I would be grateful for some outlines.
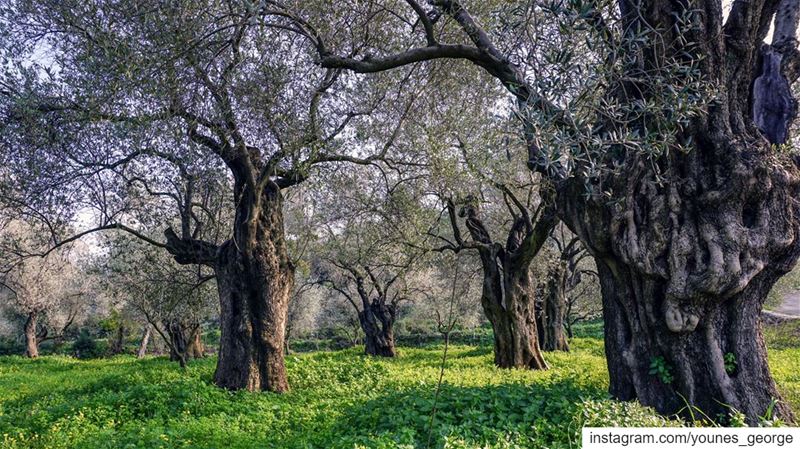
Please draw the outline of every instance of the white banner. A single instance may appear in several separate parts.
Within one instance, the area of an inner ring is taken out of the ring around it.
[[[710,449],[738,449],[742,448],[769,449],[800,449],[800,427],[774,428],[591,428],[582,428],[582,448],[587,449],[615,449],[619,448],[634,449],[683,449],[687,448]]]

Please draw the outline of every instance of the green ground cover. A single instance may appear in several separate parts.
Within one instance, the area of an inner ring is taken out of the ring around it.
[[[83,361],[57,355],[31,360],[16,356],[0,357],[0,447],[7,448],[324,448],[426,448],[442,346],[400,349],[400,358],[382,361],[361,356],[358,349],[292,355],[287,361],[292,392],[284,395],[224,392],[211,384],[215,360],[211,358],[190,363],[185,373],[164,358],[137,360],[129,356]],[[606,399],[607,375],[601,339],[588,337],[573,339],[571,353],[546,355],[551,369],[545,372],[495,369],[490,346],[452,345],[444,384],[439,396],[430,447],[450,448],[577,447],[582,425],[657,426],[674,424],[637,405]],[[800,336],[796,327],[789,326],[769,331],[771,368],[787,400],[800,412]]]

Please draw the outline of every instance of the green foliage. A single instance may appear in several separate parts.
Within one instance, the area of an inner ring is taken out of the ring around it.
[[[247,448],[278,447],[373,448],[422,447],[427,440],[429,419],[442,348],[438,346],[424,349],[401,348],[397,360],[378,360],[360,355],[362,348],[289,356],[286,363],[293,391],[284,395],[224,391],[211,385],[215,359],[192,361],[184,374],[175,364],[159,358],[140,360],[127,356],[98,360],[79,361],[64,357],[44,357],[33,361],[16,356],[0,358],[0,439],[0,446],[7,448],[140,448],[163,447]],[[452,346],[433,431],[436,447],[568,447],[579,439],[580,423],[597,415],[584,416],[583,402],[590,401],[596,409],[620,406],[606,397],[607,376],[600,341],[576,339],[573,353],[547,355],[552,369],[544,372],[496,369],[490,347]],[[660,419],[643,407],[629,416],[632,423],[641,418],[644,425]],[[617,414],[611,409],[604,415],[610,418]]]
[[[651,359],[649,374],[657,377],[663,383],[668,385],[672,383],[674,379],[672,372],[672,368],[662,356],[658,356]]]
[[[604,338],[603,332],[604,333],[603,323],[601,319],[578,323],[573,326],[573,332],[575,337],[602,339]]]
[[[233,448],[412,448],[425,446],[442,347],[400,348],[400,358],[389,360],[361,356],[361,348],[288,356],[287,365],[292,391],[283,395],[225,391],[212,385],[214,358],[191,361],[184,372],[164,358],[137,360],[130,356],[84,361],[55,356],[30,360],[18,356],[0,357],[0,446],[5,449],[40,448]],[[574,338],[571,352],[546,354],[549,371],[501,370],[493,366],[490,346],[453,345],[437,407],[432,448],[559,448],[578,447],[581,426],[677,426],[683,423],[666,419],[639,404],[609,400],[606,391],[608,382],[602,343],[599,339]],[[769,340],[771,369],[785,399],[800,410],[800,380],[796,367],[800,348],[773,349]],[[734,416],[727,425],[737,425]]]
[[[724,365],[726,373],[730,375],[736,371],[737,364],[737,360],[735,354],[731,353],[725,353],[723,359],[724,357]]]
[[[89,359],[102,357],[105,352],[105,349],[101,347],[89,333],[86,329],[82,329],[72,347],[74,356],[80,359]]]
[[[17,355],[25,353],[25,347],[23,343],[17,339],[8,337],[0,337],[0,356],[7,355]]]

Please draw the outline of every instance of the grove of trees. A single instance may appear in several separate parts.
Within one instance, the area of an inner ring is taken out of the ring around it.
[[[738,411],[752,424],[768,410],[789,422],[794,418],[771,377],[759,316],[771,288],[800,258],[800,161],[792,147],[797,104],[792,88],[800,75],[798,0],[702,1],[620,0],[453,1],[449,0],[306,1],[115,1],[7,0],[0,2],[0,227],[0,280],[6,313],[25,337],[27,356],[36,357],[42,340],[62,338],[98,310],[114,310],[117,353],[130,332],[144,335],[141,356],[155,334],[178,363],[205,356],[204,331],[219,331],[214,385],[231,390],[283,392],[290,390],[285,363],[288,338],[327,329],[348,329],[371,356],[396,357],[398,330],[424,326],[444,334],[484,319],[492,329],[494,362],[500,368],[548,369],[543,351],[568,351],[573,322],[602,314],[611,396],[637,401],[669,416],[692,407],[711,417]],[[658,359],[675,375],[671,382],[655,381],[649,370]]]

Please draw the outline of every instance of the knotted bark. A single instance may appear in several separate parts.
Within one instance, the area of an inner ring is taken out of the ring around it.
[[[220,323],[221,329],[219,353],[214,379],[215,385],[233,390],[285,392],[289,389],[284,361],[284,337],[288,311],[288,302],[294,279],[294,269],[288,257],[283,224],[282,195],[279,186],[269,181],[256,192],[245,183],[237,180],[235,187],[237,208],[235,216],[233,238],[218,247],[193,238],[185,232],[179,238],[170,228],[165,232],[168,249],[179,263],[202,263],[214,269],[220,300]]]
[[[365,353],[368,355],[386,357],[395,357],[396,353],[393,329],[396,316],[396,309],[390,304],[382,304],[377,298],[365,305],[364,309],[359,312],[359,321],[365,334]]]
[[[794,159],[774,147],[785,142],[797,108],[788,88],[796,78],[796,60],[776,47],[760,45],[778,3],[736,2],[725,25],[715,10],[704,16],[691,16],[692,27],[675,26],[669,16],[686,16],[686,12],[680,4],[655,1],[644,4],[622,1],[626,38],[638,29],[652,30],[659,38],[633,44],[641,51],[629,71],[658,70],[659,65],[691,60],[691,55],[702,55],[695,63],[704,80],[714,86],[715,98],[704,112],[678,131],[677,142],[691,143],[688,152],[674,151],[655,157],[630,152],[606,162],[620,169],[602,179],[608,199],[586,195],[585,179],[570,179],[559,184],[559,213],[596,259],[603,297],[606,351],[612,395],[623,400],[635,399],[668,415],[697,408],[712,419],[738,409],[753,425],[772,408],[775,416],[791,421],[794,415],[780,397],[769,370],[759,317],[766,295],[779,277],[791,270],[800,255],[800,171]],[[614,94],[623,102],[649,99],[655,87],[635,80],[623,82]],[[644,122],[637,124],[642,135],[652,132]],[[778,29],[787,15],[778,15],[775,22]],[[655,42],[665,42],[664,47],[652,52]],[[659,373],[651,374],[651,366],[659,367]]]
[[[541,307],[537,315],[537,326],[541,346],[544,351],[569,351],[569,345],[565,333],[565,321],[567,302],[568,267],[566,261],[559,260],[550,265],[540,301]]]
[[[606,348],[611,383],[610,390],[615,397],[626,400],[635,399],[668,415],[694,406],[710,417],[728,414],[732,408],[744,413],[752,425],[781,397],[769,372],[759,315],[768,292],[779,277],[791,270],[800,254],[800,216],[798,183],[800,174],[794,161],[776,154],[768,142],[752,126],[734,134],[727,125],[731,111],[748,109],[718,106],[696,124],[691,133],[695,145],[689,154],[674,153],[662,160],[662,176],[667,175],[669,182],[657,182],[655,173],[641,160],[630,160],[622,174],[608,180],[614,196],[623,200],[612,204],[601,199],[579,200],[586,190],[576,182],[564,183],[560,192],[561,215],[595,256],[603,295]],[[673,378],[649,375],[651,364],[661,357]],[[789,421],[794,417],[787,404],[778,401],[773,413]]]
[[[468,204],[462,208],[460,215],[466,218],[465,224],[479,253],[483,270],[483,281],[481,302],[485,315],[493,327],[495,364],[503,368],[547,369],[547,365],[541,353],[536,322],[535,290],[530,274],[531,261],[539,251],[556,222],[554,209],[547,204],[534,225],[524,208],[520,207],[521,215],[516,218],[508,234],[506,246],[492,241],[488,231],[480,219],[477,204]],[[460,245],[472,245],[472,242],[463,242],[457,227],[452,203],[448,203],[449,214],[456,240]]]

